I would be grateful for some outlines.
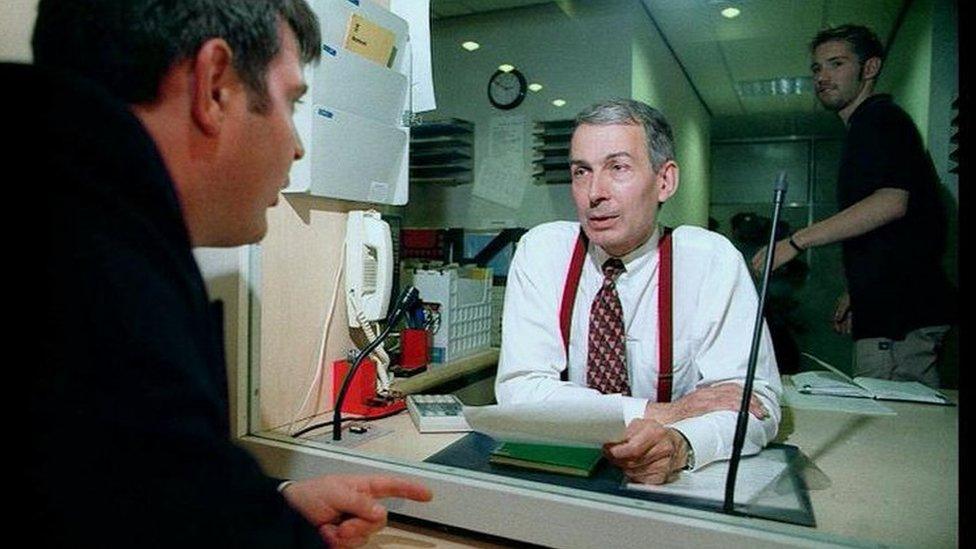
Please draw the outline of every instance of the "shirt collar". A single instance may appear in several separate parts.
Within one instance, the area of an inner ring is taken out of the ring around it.
[[[618,258],[623,262],[626,272],[633,272],[641,262],[652,255],[651,252],[656,252],[661,230],[659,226],[655,226],[655,229],[647,240],[642,244],[627,254]],[[601,267],[607,259],[614,257],[609,254],[599,246],[593,245],[590,249],[591,255],[595,261],[597,266]]]

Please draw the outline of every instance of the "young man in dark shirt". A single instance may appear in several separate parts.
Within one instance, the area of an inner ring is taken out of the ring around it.
[[[849,291],[839,299],[834,318],[835,330],[853,335],[856,347],[855,375],[898,380],[914,380],[938,388],[937,353],[946,330],[955,321],[954,292],[940,265],[945,239],[944,219],[938,194],[939,180],[912,119],[885,94],[874,94],[874,87],[883,63],[884,49],[874,33],[863,26],[845,25],[820,32],[811,43],[813,76],[817,96],[826,109],[836,112],[847,127],[837,181],[839,213],[800,230],[776,244],[774,268],[789,262],[810,247],[842,242],[843,262]],[[753,269],[760,270],[765,257],[763,248],[753,258]]]

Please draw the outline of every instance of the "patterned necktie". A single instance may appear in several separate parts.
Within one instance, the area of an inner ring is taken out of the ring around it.
[[[620,393],[630,396],[630,388],[627,374],[625,336],[622,308],[616,289],[615,280],[618,275],[625,270],[621,260],[612,257],[604,263],[603,268],[605,277],[601,288],[596,295],[591,308],[589,323],[587,366],[587,385],[605,394]]]

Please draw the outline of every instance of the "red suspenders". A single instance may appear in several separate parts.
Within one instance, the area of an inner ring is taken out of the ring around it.
[[[672,350],[673,340],[672,305],[672,247],[671,228],[664,227],[658,246],[660,259],[659,268],[658,309],[659,333],[659,376],[657,402],[671,402],[673,378],[672,370],[673,358]],[[588,245],[588,239],[581,230],[575,246],[564,288],[560,310],[560,329],[567,357],[567,367],[561,373],[561,380],[568,380],[568,355],[570,330],[575,299]]]

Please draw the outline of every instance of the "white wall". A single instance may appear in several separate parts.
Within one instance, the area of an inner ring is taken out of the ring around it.
[[[675,156],[680,168],[678,191],[661,210],[660,222],[667,225],[693,224],[706,227],[708,218],[710,178],[710,149],[711,119],[684,74],[642,6],[637,5],[630,17],[635,22],[632,43],[631,97],[645,102],[661,111],[671,124],[674,136]]]

